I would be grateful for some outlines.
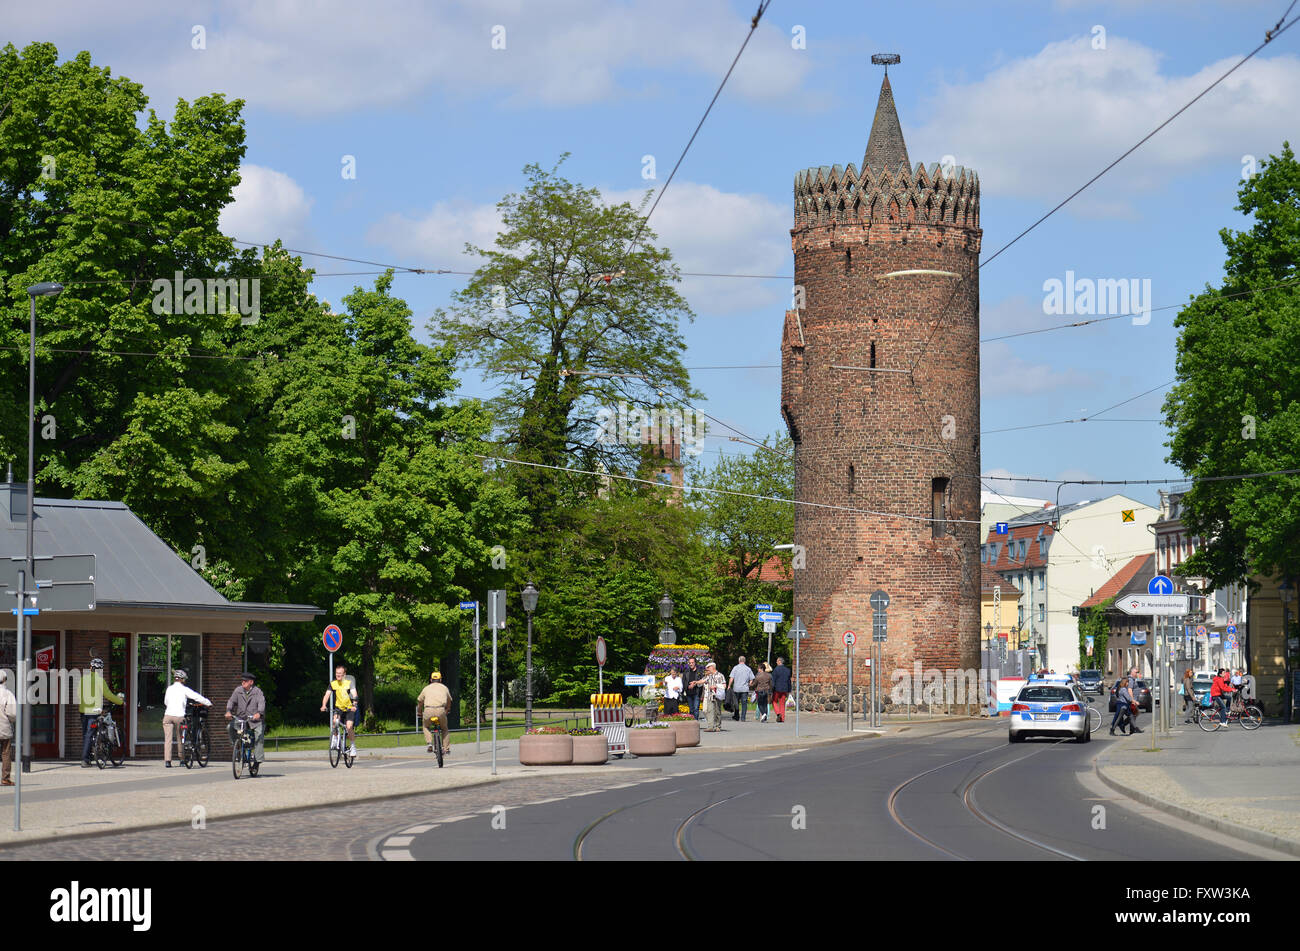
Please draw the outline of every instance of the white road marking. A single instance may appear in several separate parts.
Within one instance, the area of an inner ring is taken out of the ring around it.
[[[400,835],[398,836],[390,836],[385,842],[385,846],[397,847],[404,846],[408,846],[415,836],[408,835]]]
[[[412,854],[407,849],[400,849],[396,850],[384,850],[381,854],[383,859],[387,861],[414,861]]]
[[[436,828],[436,824],[425,824],[413,826],[403,831],[403,834],[408,835],[416,835],[421,834]]]
[[[474,818],[476,816],[472,814],[465,815],[462,815],[445,818],[439,820],[439,824],[447,824],[460,821]]]

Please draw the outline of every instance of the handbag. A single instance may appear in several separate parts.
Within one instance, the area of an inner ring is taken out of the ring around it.
[[[723,706],[727,712],[734,712],[737,710],[735,696],[733,689],[729,687],[726,688]]]
[[[723,686],[714,687],[714,698],[719,701],[723,701],[726,697],[728,691]]]

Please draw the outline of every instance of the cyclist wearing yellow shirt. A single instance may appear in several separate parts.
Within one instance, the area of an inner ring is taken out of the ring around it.
[[[353,756],[358,755],[355,745],[354,726],[358,707],[355,683],[351,678],[346,676],[346,667],[340,663],[335,670],[335,679],[331,682],[323,697],[321,711],[325,712],[333,696],[333,713],[331,729],[342,720],[346,723],[346,741],[349,745],[348,755]]]

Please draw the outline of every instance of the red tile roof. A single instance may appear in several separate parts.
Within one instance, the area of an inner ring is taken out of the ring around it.
[[[1033,523],[1022,526],[1010,525],[1008,534],[1000,535],[991,529],[985,544],[989,546],[1000,545],[997,560],[986,562],[986,566],[997,572],[1024,570],[1028,568],[1044,568],[1047,564],[1047,558],[1040,554],[1038,540],[1040,529],[1048,539],[1054,534],[1054,527],[1048,523]],[[1024,561],[1011,559],[1011,545],[1014,541],[1018,556],[1018,543],[1022,540],[1026,540],[1026,555]]]
[[[1139,573],[1145,564],[1154,560],[1154,553],[1136,555],[1127,563],[1099,589],[1080,606],[1084,608],[1094,607],[1113,597],[1120,595]]]
[[[992,594],[994,586],[1001,586],[1003,597],[1013,600],[1019,598],[1022,592],[1008,580],[993,570],[987,565],[981,565],[981,589],[982,593]]]

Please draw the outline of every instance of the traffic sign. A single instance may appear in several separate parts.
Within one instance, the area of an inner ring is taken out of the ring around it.
[[[474,610],[477,606],[477,601],[462,601],[458,603],[461,610]]]
[[[1188,614],[1188,595],[1132,595],[1116,601],[1114,606],[1123,612],[1132,615],[1175,616]]]
[[[1207,633],[1207,627],[1203,626],[1197,626],[1196,631],[1197,636],[1205,636]]]
[[[607,650],[606,643],[603,637],[598,637],[596,645],[596,658],[599,667],[605,666],[607,658]]]
[[[65,582],[40,586],[35,601],[35,606],[41,613],[83,611],[93,611],[95,607],[95,586],[93,582]]]
[[[997,522],[995,525],[995,533],[1001,535],[1009,534],[1009,527],[1007,522]]]
[[[759,603],[754,606],[756,610],[761,611],[772,611],[772,605],[767,603]]]
[[[1157,575],[1148,582],[1148,594],[1157,595],[1165,595],[1173,593],[1173,585],[1172,581],[1168,576],[1162,575]]]
[[[625,675],[624,680],[626,686],[653,686],[655,682],[655,675]]]
[[[842,637],[844,643],[846,647],[852,647],[856,642],[856,634],[852,631],[845,631]]]
[[[341,630],[337,625],[331,624],[324,629],[322,637],[323,645],[327,651],[332,653],[337,651],[341,648],[343,635]]]
[[[763,612],[759,614],[759,620],[766,623],[769,622],[782,622],[784,616],[782,612]]]
[[[765,621],[763,624],[763,633],[772,634],[776,632],[776,622],[770,621]]]
[[[882,590],[878,590],[870,596],[869,602],[874,611],[885,611],[888,607],[890,603],[890,598],[889,594]]]
[[[1231,636],[1237,634],[1237,627],[1233,624],[1228,624],[1226,628],[1226,633]]]
[[[1135,510],[1121,510],[1122,522],[1135,522]]]

